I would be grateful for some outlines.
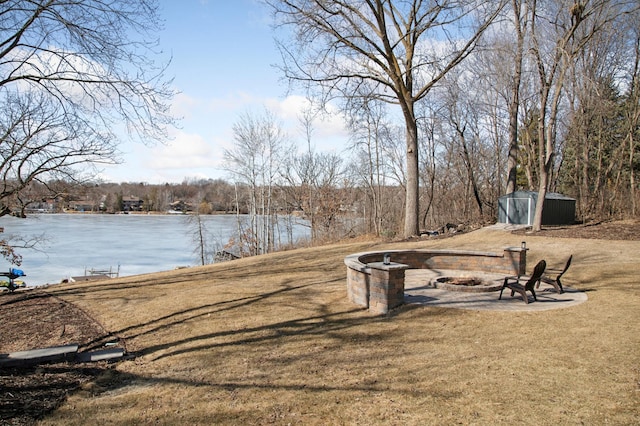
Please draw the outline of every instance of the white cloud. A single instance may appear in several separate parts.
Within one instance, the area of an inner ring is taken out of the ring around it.
[[[285,131],[295,140],[301,137],[302,131],[299,117],[311,106],[311,102],[303,96],[297,95],[290,95],[284,98],[272,97],[258,97],[242,91],[237,91],[225,97],[213,98],[199,103],[206,105],[206,111],[200,111],[199,115],[207,115],[209,127],[206,131],[212,133],[216,139],[212,142],[218,147],[222,143],[224,147],[228,148],[233,138],[232,133],[233,124],[245,113],[263,114],[265,108],[272,112],[280,121]],[[329,105],[326,112],[316,117],[313,124],[313,141],[319,150],[332,150],[341,149],[348,139],[348,132],[341,114],[336,107]]]
[[[171,114],[176,117],[180,119],[188,119],[192,117],[194,111],[201,107],[201,101],[193,97],[183,93],[179,93],[174,96],[171,106]]]
[[[152,151],[151,155],[144,161],[145,166],[153,170],[180,169],[188,170],[193,168],[214,167],[219,164],[220,156],[213,148],[200,134],[182,132],[178,132],[172,141],[166,145],[155,147]]]
[[[257,98],[248,93],[240,91],[241,92],[234,92],[223,98],[213,98],[207,101],[207,110],[210,112],[218,113],[220,112],[227,113],[231,111],[236,111],[240,112],[244,109],[262,104],[260,98]]]
[[[348,139],[348,132],[342,116],[337,108],[331,105],[328,105],[325,113],[319,115],[314,119],[313,126],[313,141],[319,149],[324,150],[323,148],[332,149],[341,148]],[[299,136],[302,130],[299,119],[303,112],[311,106],[311,102],[307,98],[297,95],[291,95],[283,99],[271,98],[264,100],[264,105],[275,113],[282,121],[287,131],[294,137]]]
[[[322,138],[332,138],[336,137],[348,139],[348,131],[342,115],[336,108],[329,106],[329,111],[327,115],[320,117],[317,123],[315,123],[318,131],[318,136]]]
[[[283,98],[253,96],[245,92],[236,92],[225,97],[207,99],[182,93],[174,98],[172,109],[173,113],[183,117],[180,129],[171,129],[172,140],[164,145],[147,146],[139,144],[128,144],[124,145],[126,164],[105,167],[105,171],[100,175],[105,181],[124,182],[146,182],[154,184],[169,182],[181,182],[185,179],[196,178],[226,178],[227,174],[223,168],[224,150],[233,148],[233,126],[243,113],[251,113],[262,114],[266,108],[275,114],[293,141],[302,141],[302,136],[299,116],[310,104],[308,100],[302,96],[290,96]],[[334,108],[331,115],[318,116],[314,123],[312,142],[319,152],[342,151],[348,138],[343,120]]]
[[[272,111],[285,122],[296,121],[302,112],[310,106],[309,100],[302,96],[296,95],[290,95],[283,99],[273,98],[268,98],[264,100],[264,104],[268,109]]]

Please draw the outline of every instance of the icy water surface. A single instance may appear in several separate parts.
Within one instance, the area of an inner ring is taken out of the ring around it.
[[[28,216],[25,220],[7,216],[0,218],[0,226],[5,228],[0,238],[8,238],[14,235],[27,236],[46,235],[47,242],[39,250],[19,249],[24,259],[20,267],[27,275],[24,280],[28,286],[57,283],[72,276],[83,276],[86,270],[92,269],[120,271],[120,276],[133,275],[174,269],[181,266],[199,265],[199,257],[193,252],[197,246],[193,241],[194,225],[190,225],[184,215],[145,215],[48,214]],[[238,218],[234,215],[201,216],[208,232],[207,245],[213,251],[223,246],[236,232]],[[299,225],[294,228],[293,235],[300,238],[306,235],[306,227]],[[11,265],[0,257],[0,270],[8,269]]]

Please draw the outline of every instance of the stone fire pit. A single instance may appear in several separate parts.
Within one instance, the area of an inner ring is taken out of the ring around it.
[[[522,245],[517,247],[507,247],[500,253],[448,249],[442,250],[416,249],[380,251],[357,253],[345,257],[344,263],[347,267],[347,296],[351,302],[364,307],[377,314],[386,314],[390,310],[404,303],[406,273],[413,276],[413,272],[423,271],[431,276],[421,282],[423,286],[429,287],[449,285],[444,280],[432,285],[431,280],[434,276],[440,278],[448,276],[453,277],[465,276],[479,278],[488,284],[469,286],[451,286],[452,289],[466,288],[475,291],[484,292],[497,290],[505,276],[524,274],[526,270],[526,247]]]

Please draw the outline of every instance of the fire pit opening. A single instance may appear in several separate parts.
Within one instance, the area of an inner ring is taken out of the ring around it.
[[[482,281],[480,279],[473,277],[456,277],[452,278],[449,278],[447,282],[448,284],[453,285],[470,286],[483,285]]]
[[[473,292],[485,292],[496,291],[500,289],[502,285],[502,283],[494,281],[487,281],[479,277],[469,276],[461,276],[453,277],[445,276],[443,277],[439,277],[432,279],[430,284],[436,288],[450,291]]]

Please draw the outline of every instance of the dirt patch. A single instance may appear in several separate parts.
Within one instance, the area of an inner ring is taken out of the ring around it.
[[[100,344],[106,333],[100,325],[79,308],[38,290],[7,292],[0,293],[0,322],[2,329],[0,336],[0,355],[18,351],[75,343],[79,344],[82,350]],[[15,425],[31,425],[64,402],[68,394],[79,388],[82,384],[91,381],[106,368],[106,364],[82,364],[59,363],[17,368],[0,368],[0,424]]]

